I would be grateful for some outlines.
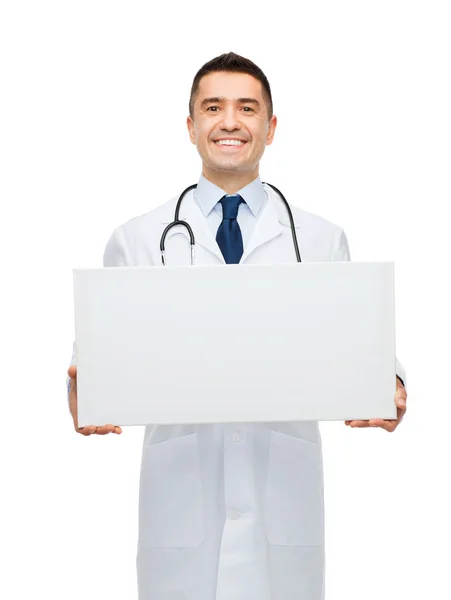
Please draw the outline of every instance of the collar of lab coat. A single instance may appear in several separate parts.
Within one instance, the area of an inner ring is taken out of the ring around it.
[[[276,192],[269,185],[261,185],[267,196],[267,200],[259,214],[251,237],[243,252],[240,263],[245,262],[246,258],[257,248],[282,234],[290,224],[285,205]],[[191,190],[186,195],[181,205],[179,219],[190,224],[194,232],[196,244],[204,247],[214,254],[221,262],[225,262],[223,256],[205,216],[198,202],[195,201],[194,194],[195,190]],[[161,221],[164,226],[173,221],[175,204],[171,203],[170,213],[165,211]],[[175,233],[179,233],[184,230],[180,226],[172,228],[168,233],[167,239]]]

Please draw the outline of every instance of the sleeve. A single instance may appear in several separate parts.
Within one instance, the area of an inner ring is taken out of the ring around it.
[[[405,388],[406,388],[406,375],[404,367],[402,365],[396,357],[396,373]]]
[[[334,261],[351,261],[349,247],[346,235],[343,229],[339,228],[334,241],[331,260]]]
[[[103,257],[103,267],[123,267],[127,266],[131,263],[127,245],[123,226],[122,225],[115,229],[115,230],[108,240]]]
[[[334,241],[331,259],[333,261],[351,261],[349,247],[346,235],[343,229],[339,228]],[[396,374],[400,379],[405,388],[406,386],[406,373],[404,368],[396,357]]]
[[[123,226],[119,226],[114,231],[107,242],[103,257],[103,267],[114,267],[127,266],[130,262],[129,256],[124,233]],[[73,344],[73,352],[71,361],[69,366],[76,365],[76,342],[74,339]],[[66,381],[67,395],[67,400],[69,404],[70,379],[68,376]]]

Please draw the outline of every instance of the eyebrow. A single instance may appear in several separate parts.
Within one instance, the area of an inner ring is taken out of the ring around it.
[[[226,97],[208,97],[210,98],[205,98],[201,103],[201,108],[208,104],[213,103],[222,103],[226,101]],[[246,98],[242,97],[235,100],[239,103],[244,103],[249,104],[247,103],[255,104],[259,109],[260,105],[260,104],[256,98]]]

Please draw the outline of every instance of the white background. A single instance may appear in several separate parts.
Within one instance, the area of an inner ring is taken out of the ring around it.
[[[327,544],[327,600],[443,598],[449,586],[450,491],[449,444],[450,395],[447,377],[450,354],[449,230],[451,121],[449,2],[398,0],[324,2],[218,3],[191,1],[184,4],[90,0],[25,2],[3,1],[0,10],[1,292],[1,505],[2,587],[10,600],[41,596],[50,599],[136,598],[135,565],[141,428],[125,427],[123,435],[85,438],[74,433],[66,402],[65,386],[74,333],[72,267],[101,267],[104,247],[115,226],[173,197],[200,176],[201,160],[189,141],[185,125],[190,85],[197,70],[212,57],[232,50],[257,62],[269,79],[279,123],[273,145],[267,148],[260,170],[261,178],[280,187],[289,201],[342,226],[347,234],[353,260],[395,260],[396,280],[397,354],[407,371],[408,411],[403,423],[393,435],[379,429],[351,430],[341,422],[322,424],[325,463]]]

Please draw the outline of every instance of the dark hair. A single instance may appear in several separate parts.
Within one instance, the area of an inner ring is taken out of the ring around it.
[[[189,103],[189,113],[192,118],[193,116],[194,103],[198,91],[201,78],[211,73],[223,71],[249,74],[261,82],[263,97],[267,106],[268,114],[268,119],[272,118],[273,112],[272,98],[270,86],[268,80],[263,72],[258,66],[248,59],[229,51],[229,53],[221,55],[204,64],[195,76],[192,85]]]

